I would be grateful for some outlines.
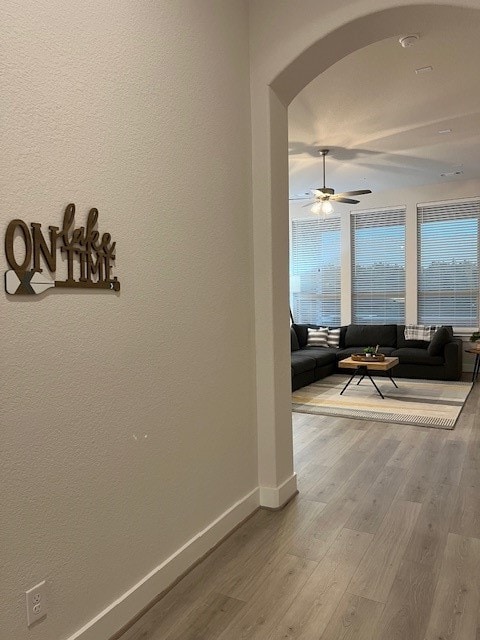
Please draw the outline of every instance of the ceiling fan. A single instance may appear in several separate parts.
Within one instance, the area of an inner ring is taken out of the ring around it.
[[[311,190],[314,196],[314,201],[311,210],[314,213],[322,213],[327,214],[332,212],[333,210],[332,202],[337,202],[349,204],[355,204],[359,203],[359,201],[346,196],[357,196],[372,193],[372,190],[357,190],[335,194],[334,189],[326,187],[325,174],[325,161],[330,149],[321,149],[319,152],[323,159],[323,187]],[[313,203],[309,203],[302,206],[309,206]]]

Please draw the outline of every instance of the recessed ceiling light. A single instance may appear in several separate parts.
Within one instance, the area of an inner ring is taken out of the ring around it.
[[[447,134],[452,132],[452,129],[448,128],[446,129],[440,130],[439,129],[438,134]]]
[[[424,67],[423,67],[415,69],[415,73],[418,74],[427,73],[433,71],[433,67],[431,66],[426,66]]]

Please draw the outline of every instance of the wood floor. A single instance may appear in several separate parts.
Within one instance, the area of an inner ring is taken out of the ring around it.
[[[477,411],[480,401],[480,385],[473,389],[454,431],[294,414],[295,453],[300,495],[281,512],[259,511],[188,575],[123,636],[124,640],[480,640],[480,417]]]

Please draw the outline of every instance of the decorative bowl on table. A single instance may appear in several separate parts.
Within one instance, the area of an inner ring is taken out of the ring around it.
[[[352,354],[351,356],[352,360],[356,361],[365,362],[383,362],[385,359],[385,355],[380,353],[374,354],[367,354],[364,353],[360,354]]]

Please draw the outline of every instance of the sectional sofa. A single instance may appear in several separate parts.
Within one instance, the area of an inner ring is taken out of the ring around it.
[[[454,338],[452,327],[445,327],[443,342],[433,356],[429,348],[430,342],[405,339],[405,325],[351,325],[340,327],[340,340],[338,348],[308,346],[308,328],[319,328],[315,325],[293,324],[291,328],[291,357],[292,391],[339,371],[338,361],[355,353],[361,353],[365,347],[379,345],[379,351],[387,356],[399,357],[399,364],[393,369],[393,377],[400,377],[443,380],[460,380],[462,372],[462,356],[463,352],[461,338]]]

